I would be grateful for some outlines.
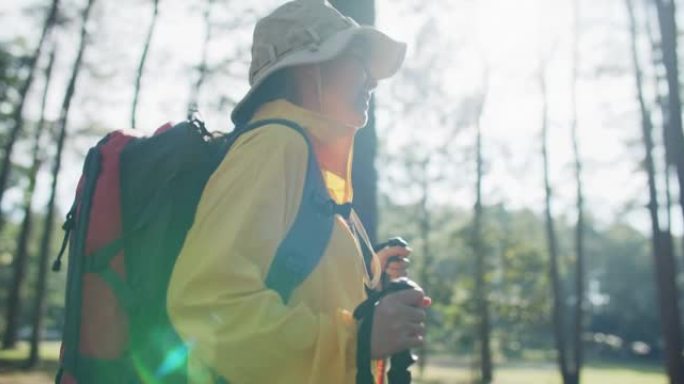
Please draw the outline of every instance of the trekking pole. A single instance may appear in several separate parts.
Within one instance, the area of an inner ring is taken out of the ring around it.
[[[411,384],[411,378],[410,366],[417,361],[417,357],[411,353],[410,349],[395,354],[390,358],[391,366],[388,375],[389,384]],[[395,292],[407,289],[412,289],[419,288],[417,284],[406,278],[389,281],[389,276],[383,272],[382,276],[383,296]],[[396,237],[375,247],[376,252],[387,247],[408,247],[408,243],[400,237]],[[384,360],[382,360],[379,368],[380,374],[380,384],[382,384],[384,373]],[[392,256],[388,259],[387,264],[401,260],[398,256]]]
[[[417,356],[413,355],[410,349],[394,354],[391,358],[391,366],[388,375],[389,384],[410,384],[412,379],[409,367],[417,361]],[[415,283],[408,279],[400,279],[390,282],[385,290],[386,290],[387,294],[407,289],[419,288]]]

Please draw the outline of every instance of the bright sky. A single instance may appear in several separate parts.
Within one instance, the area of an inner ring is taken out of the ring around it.
[[[456,110],[462,99],[480,91],[485,66],[489,68],[489,84],[482,122],[487,173],[484,184],[486,203],[505,202],[516,207],[530,207],[538,211],[543,207],[542,173],[540,156],[541,98],[537,78],[539,51],[547,52],[553,47],[547,74],[550,127],[551,178],[557,195],[555,213],[572,213],[574,190],[570,136],[571,47],[573,14],[570,0],[468,0],[437,2],[410,0],[378,0],[378,27],[410,45],[406,68],[418,68],[444,89],[445,97],[416,98],[414,113],[400,115],[395,90],[411,89],[402,75],[378,87],[378,129],[383,146],[391,153],[410,143],[428,148],[441,142],[455,123],[442,124],[437,117],[439,111]],[[636,166],[642,155],[640,146],[630,147],[625,143],[641,139],[629,56],[625,12],[622,0],[582,1],[582,34],[580,38],[580,79],[578,89],[579,126],[581,149],[585,162],[585,178],[588,210],[604,224],[619,216],[627,202],[639,197],[641,204],[646,202],[645,178]],[[128,127],[134,72],[151,12],[151,2],[134,0],[100,2],[96,15],[100,22],[93,25],[95,47],[86,54],[89,66],[100,78],[90,75],[81,77],[72,122],[73,129],[91,122],[109,128]],[[197,62],[204,31],[201,12],[204,2],[162,0],[160,19],[144,80],[139,117],[140,126],[149,132],[167,120],[182,120],[189,88],[188,68]],[[454,187],[436,186],[434,201],[468,207],[473,205],[474,165],[469,154],[474,140],[473,126],[465,126],[451,148],[456,161],[443,167],[455,180]],[[221,113],[213,112],[220,95],[241,96],[246,89],[246,54],[240,55],[242,62],[226,66],[229,73],[211,79],[199,103],[210,126],[225,130],[230,109],[226,106]],[[37,33],[35,22],[19,12],[29,1],[0,3],[0,39],[26,35],[32,47]],[[219,30],[211,47],[210,62],[216,63],[246,48],[255,16],[242,16],[246,25],[237,36]],[[79,173],[79,157],[91,142],[80,142],[78,150],[70,152],[59,191],[66,207]],[[73,29],[62,35],[59,62],[62,84],[74,55],[77,30]],[[248,2],[218,1],[212,12],[213,21],[228,20],[245,12]],[[648,224],[645,208],[627,214],[624,218],[646,231]],[[63,91],[62,85],[53,89],[49,114],[56,116]],[[390,164],[377,164],[383,177],[382,187],[389,191]],[[423,44],[415,43],[426,21],[433,23]],[[620,67],[624,73],[597,75],[597,67]],[[261,0],[259,15],[280,1]],[[408,201],[416,197],[408,192],[397,195],[398,200]],[[682,222],[677,219],[674,229],[681,234]],[[37,101],[29,109],[30,114],[37,114]],[[66,4],[83,4],[81,0],[72,0]],[[46,187],[47,177],[40,179]]]
[[[533,207],[537,211],[543,207],[542,171],[540,158],[541,96],[538,82],[539,52],[554,49],[547,71],[550,129],[551,177],[557,198],[555,208],[557,213],[572,212],[575,193],[572,146],[570,141],[571,85],[571,58],[573,38],[573,13],[571,0],[524,0],[512,1],[481,0],[458,2],[435,13],[439,34],[433,41],[442,46],[447,63],[444,67],[445,86],[457,95],[468,95],[481,88],[483,67],[489,67],[489,85],[482,126],[488,172],[484,180],[485,198],[488,202],[504,201],[515,206]],[[632,141],[640,142],[641,137],[626,27],[626,16],[623,0],[581,3],[580,70],[578,89],[579,134],[582,155],[585,162],[585,183],[588,211],[604,224],[622,213],[626,202],[638,197],[644,205],[646,201],[645,175],[637,169],[637,163],[643,156],[641,146],[631,147],[625,143]],[[421,22],[410,9],[401,10],[394,2],[380,2],[379,25],[392,34],[407,41],[414,40]],[[402,125],[402,117],[384,116],[380,123],[385,138],[401,134],[402,130],[418,130],[422,133],[441,129],[437,126],[424,126],[420,122],[428,118],[430,107],[417,108],[418,116]],[[469,169],[462,173],[471,188],[439,189],[441,199],[466,206],[474,202],[474,165],[472,160]],[[638,209],[624,217],[646,231],[649,224],[645,209]],[[596,73],[599,66],[619,66],[625,73],[600,77]],[[474,130],[471,126],[458,137],[466,147],[473,145]],[[420,60],[417,47],[413,47],[407,62]],[[393,103],[390,97],[384,98],[381,88],[379,100],[383,105]],[[677,232],[681,233],[681,220],[674,223]],[[673,216],[681,217],[678,210]]]

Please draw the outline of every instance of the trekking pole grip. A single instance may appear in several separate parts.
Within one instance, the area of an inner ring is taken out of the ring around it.
[[[389,384],[411,384],[411,373],[409,370],[410,366],[417,361],[417,356],[413,355],[410,349],[399,352],[391,356],[391,366],[388,375]],[[404,278],[390,281],[384,291],[384,295],[408,289],[419,289],[418,285],[409,279]]]

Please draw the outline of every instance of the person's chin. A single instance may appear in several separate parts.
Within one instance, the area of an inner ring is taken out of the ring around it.
[[[349,119],[348,125],[351,127],[358,129],[362,128],[366,125],[368,120],[368,116],[367,111],[365,111],[355,115],[354,117]]]
[[[369,108],[368,103],[362,103],[364,104],[358,105],[353,115],[350,120],[351,125],[357,128],[362,128],[367,124],[368,118],[368,110]]]

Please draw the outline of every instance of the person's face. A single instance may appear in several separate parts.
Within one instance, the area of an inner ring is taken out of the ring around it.
[[[370,98],[378,82],[371,75],[366,67],[361,50],[352,46],[334,59],[320,65],[322,82],[320,99],[321,110],[332,119],[347,126],[358,128],[365,126],[367,121]]]

